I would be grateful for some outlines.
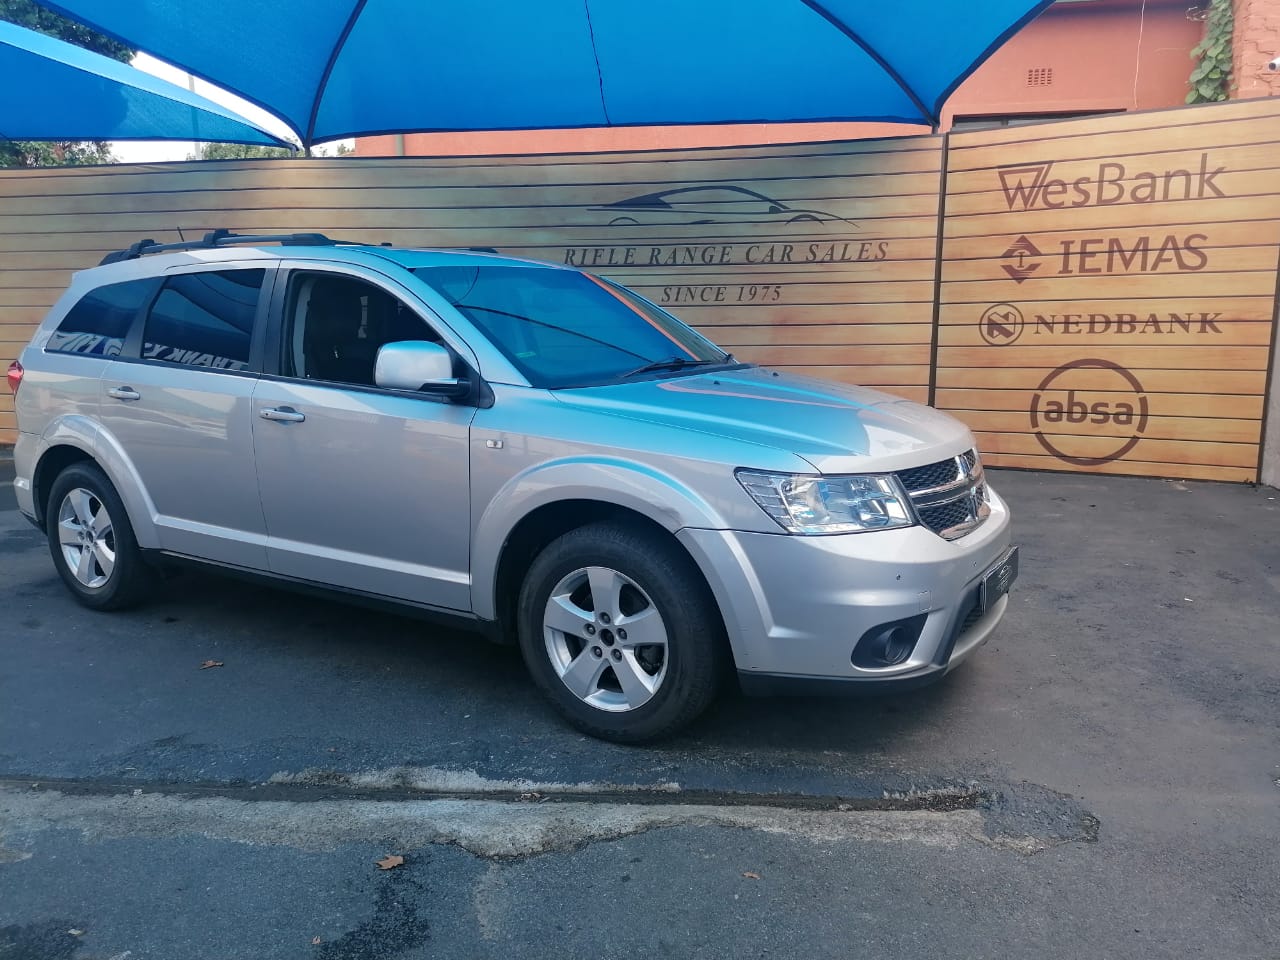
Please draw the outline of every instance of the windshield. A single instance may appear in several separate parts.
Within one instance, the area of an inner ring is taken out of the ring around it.
[[[735,362],[728,354],[672,316],[620,286],[578,271],[539,267],[450,265],[418,268],[412,272],[445,297],[496,345],[534,386],[552,388],[600,384],[632,377],[673,375],[691,367]]]

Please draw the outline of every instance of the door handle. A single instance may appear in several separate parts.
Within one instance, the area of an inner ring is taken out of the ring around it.
[[[267,420],[282,422],[301,422],[305,420],[305,415],[288,406],[277,408],[265,408],[260,411],[260,417]]]
[[[124,401],[133,401],[141,399],[141,394],[126,385],[112,388],[107,391],[107,395],[112,398]]]

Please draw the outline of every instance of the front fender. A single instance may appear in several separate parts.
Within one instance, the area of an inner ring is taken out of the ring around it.
[[[496,579],[501,552],[512,530],[527,516],[539,508],[559,501],[584,500],[605,503],[635,511],[673,533],[685,527],[724,528],[725,521],[715,507],[678,479],[642,464],[611,457],[579,456],[546,462],[515,475],[492,497],[473,527],[471,564],[474,613],[489,621],[497,617]]]
[[[160,544],[155,524],[156,510],[135,467],[114,437],[99,423],[88,417],[77,415],[70,415],[53,420],[40,437],[39,446],[33,458],[35,465],[32,476],[37,478],[41,462],[50,449],[60,446],[70,446],[81,450],[90,456],[102,468],[122,499],[138,545],[145,549],[159,548]]]

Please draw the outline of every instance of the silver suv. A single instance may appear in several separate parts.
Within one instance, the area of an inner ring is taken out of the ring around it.
[[[53,562],[77,601],[98,610],[121,608],[148,595],[157,563],[175,557],[466,622],[495,639],[517,641],[535,682],[570,721],[593,735],[633,743],[669,734],[702,713],[732,669],[747,693],[827,693],[913,685],[942,676],[986,640],[1001,619],[1018,565],[1006,507],[986,482],[971,433],[948,415],[868,389],[799,377],[743,363],[636,293],[584,271],[472,250],[405,250],[335,242],[319,235],[243,237],[216,230],[201,241],[164,246],[144,241],[77,275],[9,372],[17,408],[16,489],[20,510],[48,535]]]

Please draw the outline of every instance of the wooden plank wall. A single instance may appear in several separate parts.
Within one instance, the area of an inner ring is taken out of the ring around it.
[[[1280,233],[1280,102],[1262,100],[951,135],[949,147],[935,404],[969,422],[992,465],[1238,481],[1256,481],[1275,311]]]
[[[74,271],[143,236],[172,241],[220,226],[255,232],[313,231],[395,245],[476,246],[593,269],[637,288],[748,361],[886,389],[948,410],[970,423],[992,465],[1239,481],[1257,479],[1280,249],[1280,102],[1262,100],[950,135],[942,260],[937,259],[937,232],[944,149],[940,137],[670,152],[502,158],[321,159],[0,172],[0,366],[7,365]],[[0,391],[0,444],[14,439],[12,398]]]
[[[552,157],[224,162],[0,172],[0,364],[6,367],[76,270],[96,264],[104,253],[144,237],[169,242],[217,227],[264,233],[309,231],[400,246],[486,246],[522,256],[580,264],[625,282],[684,318],[745,360],[888,389],[913,400],[928,400],[941,150],[940,137],[789,146]],[[0,443],[14,440],[12,397],[0,394]],[[616,204],[656,194],[657,202]]]

